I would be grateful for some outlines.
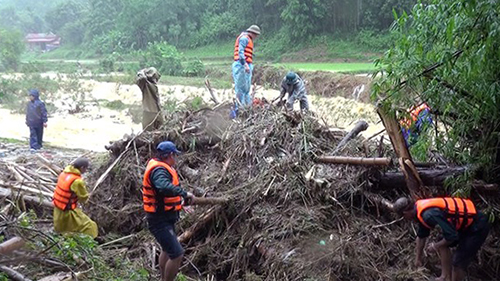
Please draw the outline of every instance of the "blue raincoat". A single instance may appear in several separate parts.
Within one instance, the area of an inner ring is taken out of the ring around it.
[[[26,124],[30,129],[30,149],[39,149],[42,147],[43,133],[44,124],[48,121],[47,117],[47,113],[45,105],[39,98],[39,90],[33,89],[29,91],[30,95],[34,97],[33,101],[28,102],[26,110]]]

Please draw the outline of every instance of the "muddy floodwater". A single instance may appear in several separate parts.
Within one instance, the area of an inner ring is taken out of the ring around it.
[[[101,82],[86,79],[80,81],[86,92],[84,110],[78,113],[71,114],[69,109],[73,107],[73,101],[66,97],[64,93],[59,93],[60,100],[51,101],[57,108],[49,117],[48,126],[45,130],[44,141],[50,145],[71,148],[77,148],[98,151],[105,151],[104,146],[110,142],[121,138],[126,134],[132,134],[141,131],[141,124],[133,122],[133,118],[127,106],[139,106],[141,102],[141,92],[136,85],[107,82]],[[362,134],[369,136],[383,128],[382,127],[372,105],[340,97],[322,97],[309,95],[310,109],[315,112],[332,127],[350,130],[359,119],[365,119],[370,125],[369,129]],[[25,114],[14,113],[7,109],[0,107],[0,137],[29,141],[29,130],[25,124]],[[181,103],[193,97],[200,97],[210,104],[210,96],[207,89],[187,86],[159,85],[162,103]],[[276,98],[280,93],[276,90],[258,87],[256,97],[263,97],[269,100]],[[233,96],[231,89],[215,89],[220,100],[231,100]],[[101,106],[107,102],[119,101],[126,105],[125,109],[116,110]],[[294,108],[299,109],[298,102]],[[41,99],[44,100],[44,96],[41,92]],[[49,77],[55,74],[45,74]]]

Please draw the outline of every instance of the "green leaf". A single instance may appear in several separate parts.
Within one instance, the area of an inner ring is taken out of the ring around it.
[[[456,18],[452,17],[449,22],[447,26],[446,35],[449,43],[452,43],[453,41],[453,34],[455,26],[455,19]]]

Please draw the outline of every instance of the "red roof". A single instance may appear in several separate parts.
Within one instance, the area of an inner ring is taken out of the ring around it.
[[[59,43],[60,38],[56,35],[51,33],[48,34],[44,33],[31,33],[26,35],[25,40],[29,43],[48,43],[55,42]]]

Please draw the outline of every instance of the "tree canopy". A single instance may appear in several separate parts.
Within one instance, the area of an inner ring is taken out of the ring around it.
[[[259,24],[263,31],[263,36],[269,38],[276,36],[297,43],[304,42],[317,35],[340,33],[347,33],[364,29],[377,30],[387,29],[393,20],[392,8],[399,12],[410,10],[417,0],[289,0],[250,0],[246,1],[224,0],[187,0],[183,1],[165,0],[151,0],[147,1],[131,0],[53,0],[43,1],[47,5],[41,6],[39,0],[0,0],[0,23],[7,23],[25,32],[52,32],[60,34],[65,42],[75,45],[86,44],[113,46],[117,48],[145,49],[150,42],[165,41],[178,47],[194,47],[234,37],[237,32],[243,30],[252,24]]]
[[[500,1],[454,0],[433,0],[427,5],[419,4],[408,14],[404,12],[399,15],[393,26],[396,40],[393,47],[378,62],[383,68],[382,77],[373,88],[375,96],[379,99],[385,109],[400,116],[405,114],[407,108],[425,101],[431,108],[438,128],[425,138],[434,141],[435,148],[458,163],[475,163],[479,176],[489,181],[499,181],[500,85],[500,16]]]

